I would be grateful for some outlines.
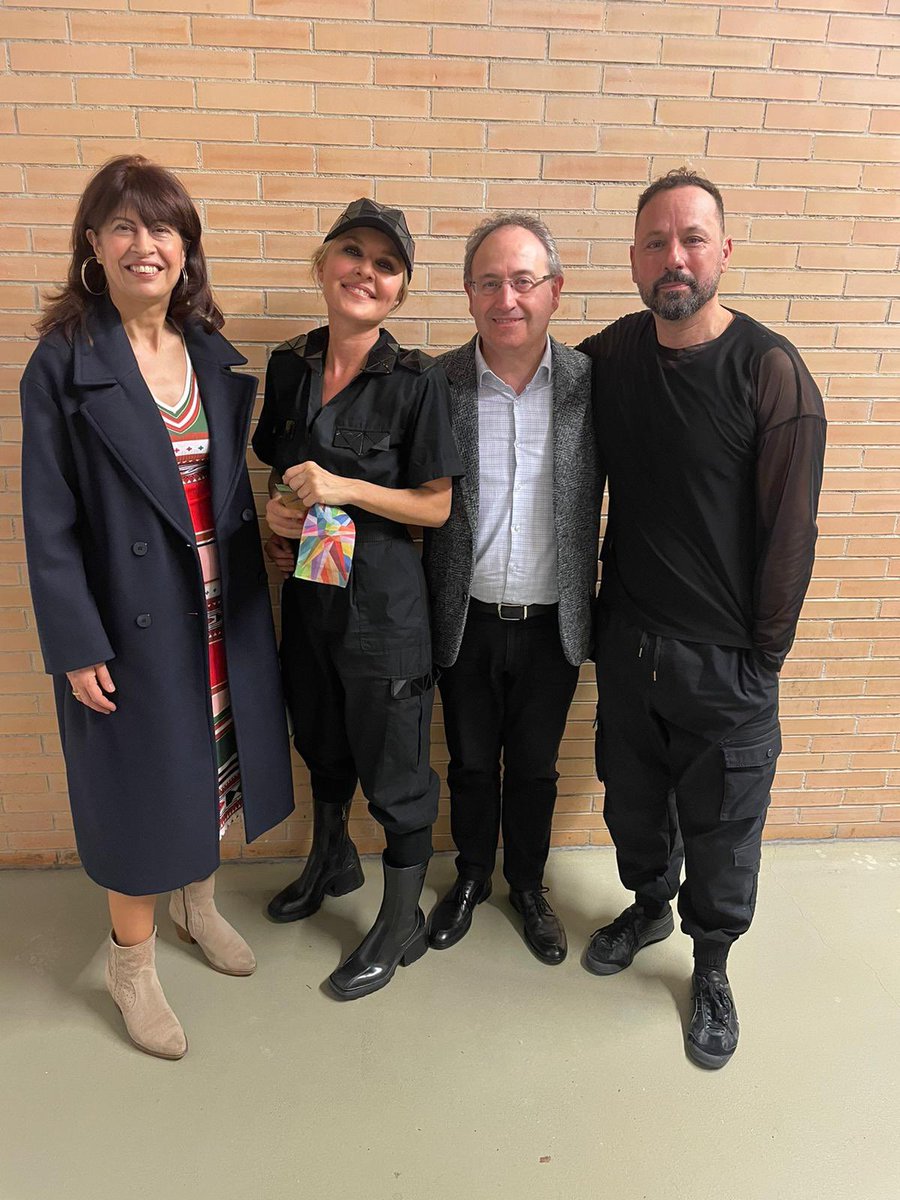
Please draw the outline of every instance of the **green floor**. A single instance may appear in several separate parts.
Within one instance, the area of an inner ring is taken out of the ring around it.
[[[265,900],[292,875],[292,864],[233,865],[220,871],[220,907],[252,942],[261,965],[252,979],[230,979],[207,968],[196,947],[184,947],[161,910],[158,962],[163,985],[188,1034],[190,1053],[176,1064],[150,1058],[133,1049],[101,982],[106,926],[103,895],[79,872],[0,872],[0,1068],[5,1106],[0,1131],[0,1200],[283,1200],[445,1200],[894,1200],[900,1186],[900,842],[769,844],[765,854],[756,924],[732,955],[730,974],[742,1022],[742,1045],[723,1072],[706,1073],[687,1062],[681,1041],[689,994],[690,945],[681,934],[642,952],[628,972],[605,980],[586,974],[578,961],[589,933],[625,905],[610,851],[554,852],[548,872],[552,900],[567,924],[572,952],[562,967],[544,967],[525,950],[501,880],[464,941],[451,951],[430,953],[377,995],[346,1005],[330,1000],[321,983],[372,920],[380,894],[380,864],[366,861],[367,886],[299,925],[273,926],[262,916]],[[453,879],[452,858],[443,855],[432,863],[425,898],[428,907]]]

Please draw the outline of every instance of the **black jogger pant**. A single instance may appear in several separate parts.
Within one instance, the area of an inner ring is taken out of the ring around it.
[[[606,787],[604,815],[614,841],[621,882],[641,900],[659,904],[677,896],[683,931],[694,939],[697,960],[711,964],[724,962],[729,945],[750,926],[755,905],[763,828],[781,742],[778,714],[778,675],[759,664],[750,650],[687,642],[642,632],[620,614],[601,606],[598,612],[596,661],[598,684],[597,770]],[[682,863],[686,876],[679,892]]]

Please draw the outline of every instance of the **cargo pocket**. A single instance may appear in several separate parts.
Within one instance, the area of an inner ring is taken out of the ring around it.
[[[739,820],[762,815],[768,806],[771,787],[774,779],[778,756],[782,748],[780,729],[776,726],[763,737],[757,736],[754,740],[740,743],[731,742],[721,744],[724,766],[724,782],[721,815],[722,820]]]
[[[733,849],[733,867],[755,871],[759,870],[761,859],[761,833],[754,833],[753,837]]]

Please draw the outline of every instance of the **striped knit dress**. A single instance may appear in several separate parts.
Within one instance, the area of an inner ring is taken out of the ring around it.
[[[218,768],[218,813],[220,838],[242,808],[242,794],[236,741],[230,703],[225,652],[220,572],[212,509],[209,464],[209,430],[194,372],[185,348],[186,380],[182,396],[175,405],[169,406],[154,397],[170,437],[188,504],[203,573],[206,607],[210,693]]]

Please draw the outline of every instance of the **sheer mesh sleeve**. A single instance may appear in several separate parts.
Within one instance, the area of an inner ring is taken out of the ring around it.
[[[762,357],[757,382],[757,411],[758,445],[756,484],[757,516],[757,566],[754,590],[754,650],[768,667],[779,670],[791,646],[813,567],[818,500],[822,481],[826,426],[823,403],[818,388],[793,347],[780,343]]]

